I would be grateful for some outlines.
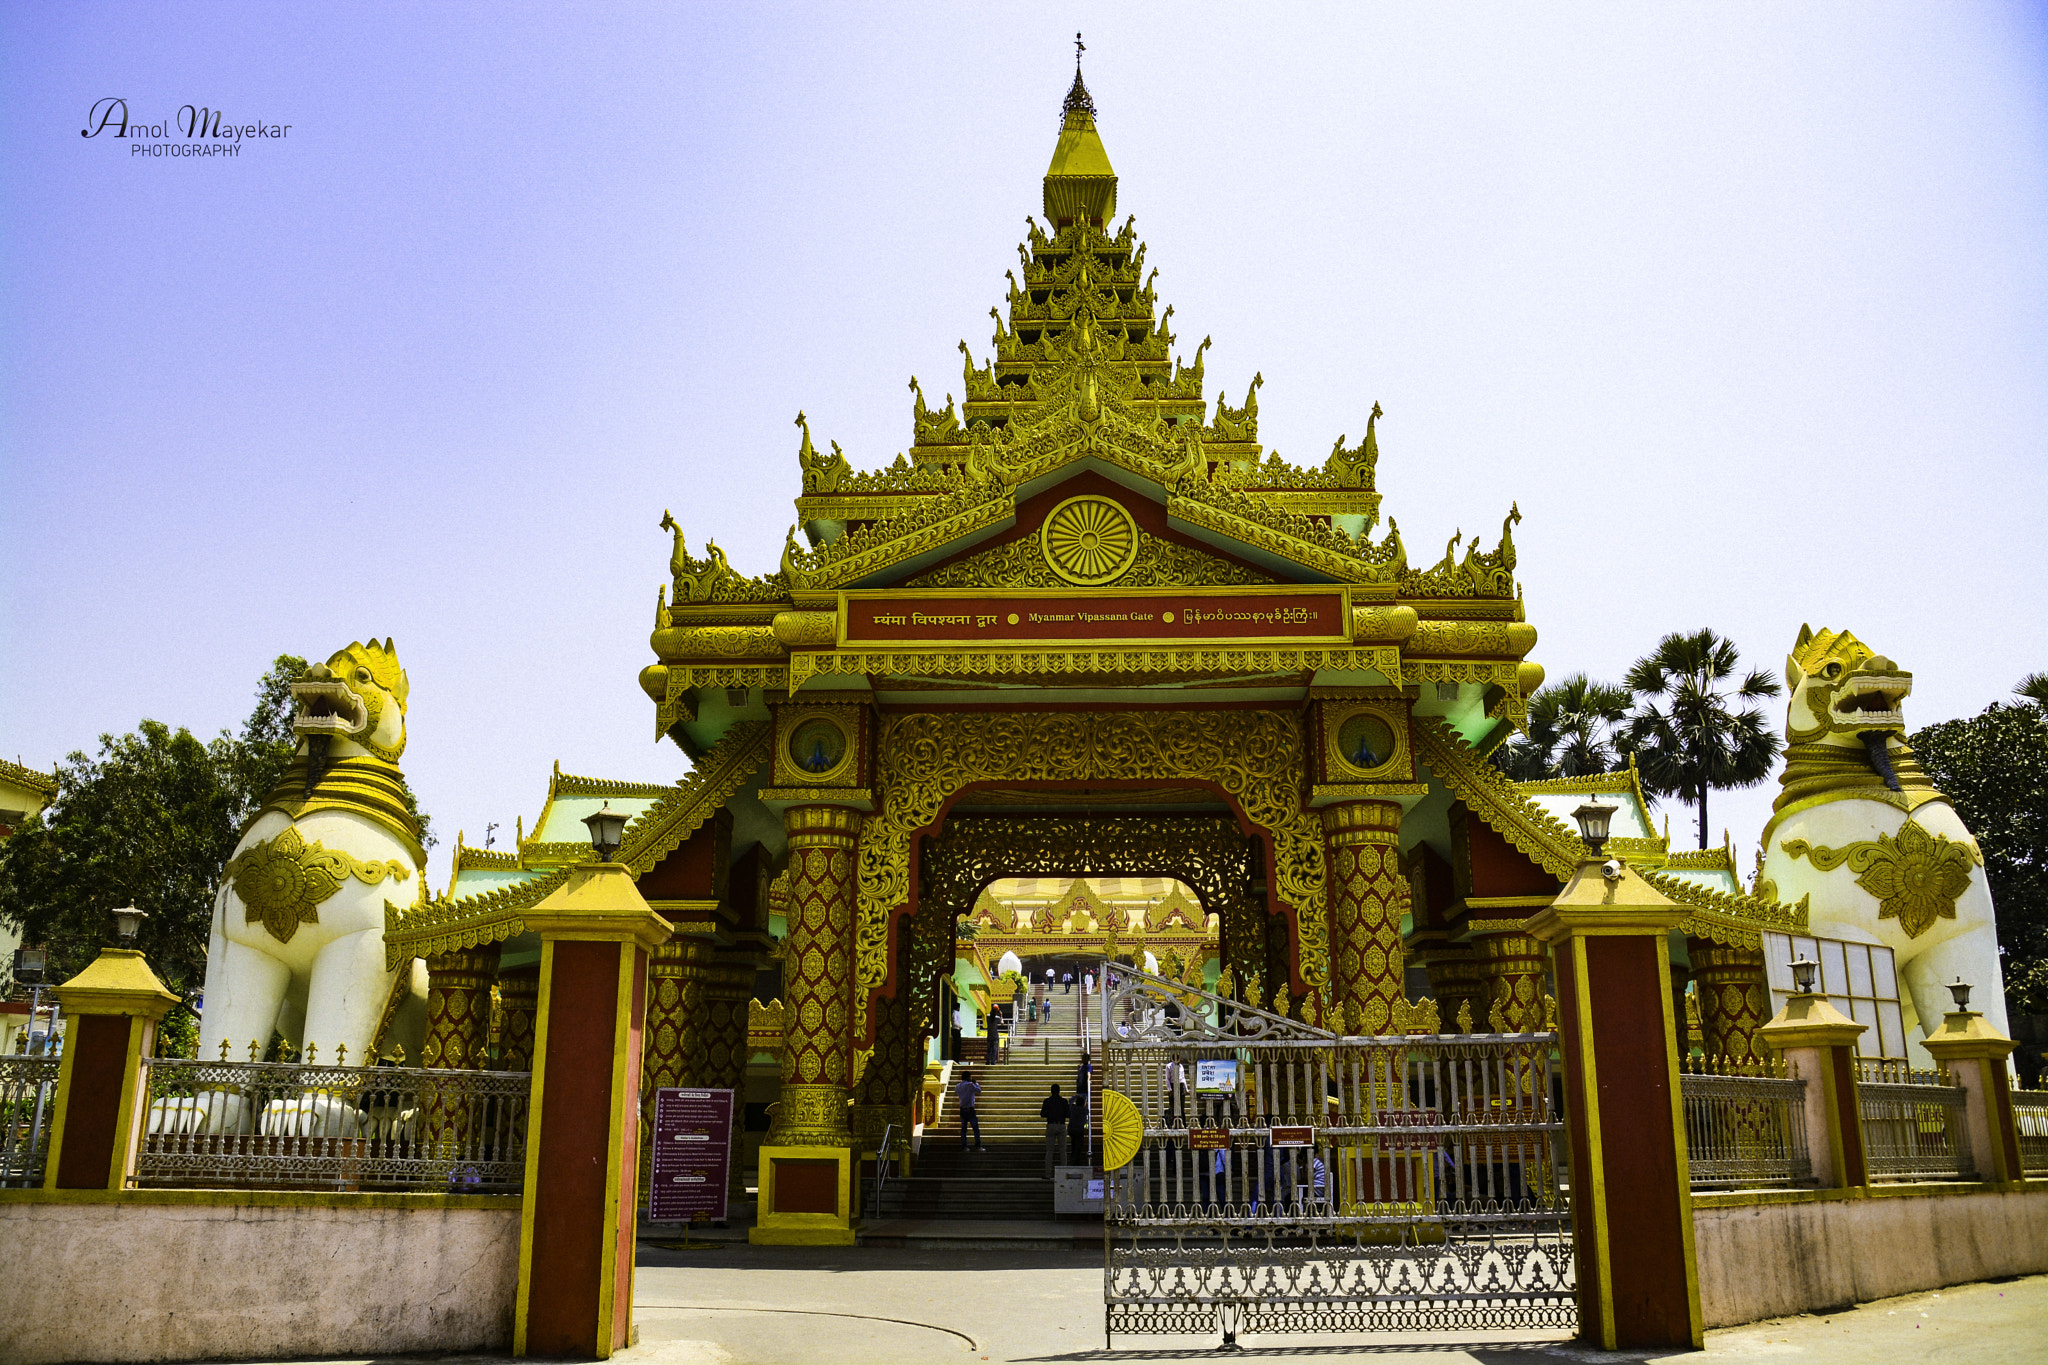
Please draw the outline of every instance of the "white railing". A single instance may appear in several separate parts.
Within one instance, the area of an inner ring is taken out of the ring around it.
[[[144,1186],[437,1190],[461,1193],[515,1193],[523,1184],[530,1074],[379,1066],[367,1067],[151,1058],[143,1062],[149,1109],[133,1183]]]
[[[61,1057],[57,1055],[0,1055],[0,1188],[38,1188],[43,1182],[51,1123],[53,1119]]]
[[[1689,1058],[1680,1079],[1688,1143],[1690,1182],[1695,1189],[1789,1186],[1811,1183],[1813,1175],[1805,1121],[1805,1080],[1783,1076],[1780,1063]]]
[[[1960,1087],[1948,1084],[1942,1072],[1913,1069],[1903,1062],[1859,1061],[1857,1089],[1869,1175],[1873,1182],[1975,1178],[1975,1167],[1964,1132],[1967,1093]]]
[[[2011,1092],[2023,1174],[2029,1176],[2048,1176],[2048,1091],[2016,1090]]]

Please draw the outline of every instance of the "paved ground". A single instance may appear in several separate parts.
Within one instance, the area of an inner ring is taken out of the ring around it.
[[[619,1359],[637,1365],[922,1365],[926,1362],[1151,1362],[1219,1357],[1213,1338],[1119,1340],[1107,1351],[1101,1338],[1101,1252],[948,1250],[914,1247],[830,1251],[726,1245],[690,1249],[644,1248],[636,1286],[641,1343]],[[1455,1345],[1422,1338],[1387,1338],[1368,1345],[1311,1337],[1248,1339],[1231,1359],[1351,1360],[1391,1354],[1422,1362],[1534,1365],[1550,1361],[1661,1360],[1691,1362],[1810,1359],[1832,1365],[1889,1365],[1901,1361],[1998,1365],[2048,1362],[2048,1276],[1894,1299],[1827,1316],[1788,1319],[1709,1333],[1705,1352],[1612,1355],[1565,1343],[1529,1341]]]
[[[614,1359],[625,1365],[1056,1365],[1062,1362],[1115,1362],[1125,1365],[1201,1359],[1351,1361],[1395,1356],[1418,1365],[1537,1365],[1651,1361],[1688,1365],[1764,1361],[1774,1365],[2037,1365],[2048,1360],[2048,1276],[1969,1286],[1871,1303],[1835,1314],[1772,1321],[1708,1333],[1704,1352],[1609,1354],[1562,1342],[1451,1343],[1420,1338],[1341,1342],[1311,1337],[1247,1339],[1239,1353],[1225,1355],[1210,1338],[1118,1340],[1113,1351],[1102,1347],[1101,1252],[903,1247],[815,1250],[702,1241],[677,1247],[643,1245],[636,1287],[640,1343]],[[432,1365],[498,1365],[505,1357],[432,1357]],[[389,1357],[359,1365],[406,1365]]]

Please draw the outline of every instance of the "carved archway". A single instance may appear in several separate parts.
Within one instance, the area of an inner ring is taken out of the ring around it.
[[[948,809],[966,791],[977,786],[1029,784],[1047,788],[1182,785],[1210,790],[1232,808],[1242,834],[1265,844],[1271,909],[1293,926],[1293,992],[1319,987],[1328,973],[1328,935],[1324,912],[1324,860],[1321,822],[1301,801],[1305,748],[1300,715],[1291,710],[1236,709],[1191,711],[1013,712],[971,711],[901,713],[885,717],[877,735],[875,807],[860,836],[855,1040],[871,1041],[871,1000],[889,987],[898,936],[919,896],[918,840],[938,832]]]

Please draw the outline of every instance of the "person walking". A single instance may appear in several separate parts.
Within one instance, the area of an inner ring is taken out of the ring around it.
[[[1063,974],[1062,981],[1065,993],[1072,994],[1074,986],[1074,974],[1070,971]]]
[[[1090,1154],[1087,1149],[1092,1119],[1091,1099],[1092,1077],[1092,1061],[1089,1053],[1084,1049],[1076,1072],[1074,1110],[1075,1128],[1073,1144],[1077,1161],[1085,1161]]]
[[[1046,1146],[1043,1178],[1049,1180],[1053,1178],[1056,1165],[1064,1164],[1067,1125],[1071,1112],[1069,1102],[1062,1097],[1059,1084],[1052,1083],[1048,1097],[1041,1104],[1040,1114],[1046,1125]]]
[[[971,1124],[974,1134],[973,1150],[985,1152],[978,1115],[978,1101],[982,1088],[974,1079],[971,1072],[966,1072],[955,1086],[957,1103],[960,1109],[961,1149],[969,1150],[968,1131]]]
[[[1165,1081],[1167,1092],[1163,1126],[1170,1128],[1177,1126],[1186,1126],[1187,1109],[1184,1093],[1184,1066],[1179,1060],[1170,1060],[1165,1067]],[[1182,1118],[1182,1124],[1176,1125],[1174,1121],[1177,1108]]]
[[[1000,1059],[1001,1049],[1001,1038],[1004,1020],[1003,1007],[998,1005],[992,1008],[988,1016],[988,1025],[986,1043],[986,1062],[993,1067]]]

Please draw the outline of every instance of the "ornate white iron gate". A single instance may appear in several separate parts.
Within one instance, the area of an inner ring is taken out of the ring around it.
[[[1576,1331],[1577,1309],[1555,1033],[1343,1037],[1128,968],[1108,967],[1101,1008],[1105,1180],[1105,1335],[1220,1332],[1227,1348],[1240,1332]]]

